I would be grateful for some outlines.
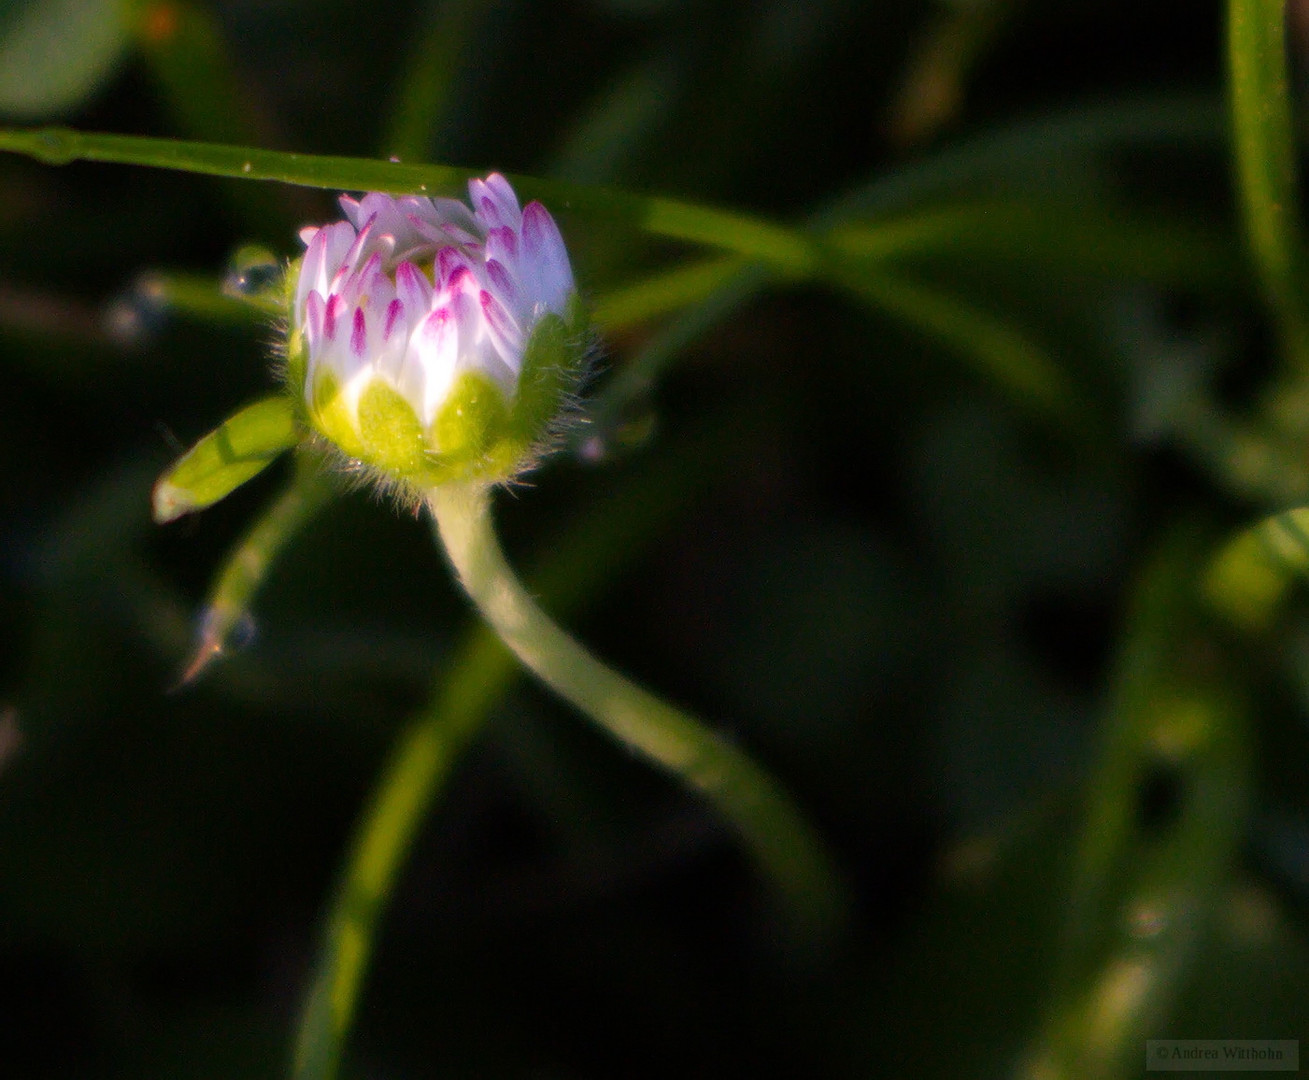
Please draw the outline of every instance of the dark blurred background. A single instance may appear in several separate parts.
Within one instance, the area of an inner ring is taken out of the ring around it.
[[[663,472],[677,509],[567,623],[604,658],[719,726],[776,773],[826,837],[857,898],[851,927],[826,949],[797,942],[732,835],[707,808],[526,681],[505,695],[457,765],[420,832],[381,928],[343,1071],[348,1077],[1001,1076],[1022,1068],[1054,1027],[1075,852],[1082,850],[1135,583],[1165,536],[1182,527],[1211,540],[1274,509],[1231,489],[1165,422],[1174,387],[1204,381],[1224,408],[1245,409],[1276,365],[1274,343],[1241,251],[1224,120],[1223,6],[1175,0],[816,0],[468,0],[380,5],[289,0],[126,4],[10,0],[0,8],[0,114],[6,120],[513,171],[677,196],[798,223],[858,187],[882,183],[867,220],[911,206],[1030,205],[1180,227],[1206,257],[1160,242],[1157,267],[1104,259],[1056,214],[1042,237],[949,242],[908,261],[913,278],[1037,342],[1074,388],[1071,414],[1043,413],[969,362],[970,326],[949,335],[816,282],[776,283],[688,340],[589,453],[563,452],[497,506],[507,549],[524,566],[546,559],[570,520]],[[282,260],[299,254],[296,228],[335,213],[327,193],[107,165],[50,166],[0,158],[0,1071],[6,1077],[282,1076],[335,879],[387,752],[472,621],[423,522],[361,492],[344,493],[295,537],[271,572],[235,647],[192,685],[177,689],[207,590],[227,551],[290,474],[282,464],[206,512],[160,528],[149,522],[150,484],[181,449],[270,386],[270,327],[217,292],[235,248],[253,240]],[[1256,734],[1230,844],[1170,912],[1196,923],[1175,963],[1148,970],[1150,992],[1107,1002],[1151,1017],[1151,1036],[1296,1038],[1306,1029],[1309,826],[1303,780],[1309,627],[1302,602],[1264,638],[1203,635]],[[556,207],[581,284],[596,301],[693,253]],[[1143,852],[1164,843],[1193,782],[1166,754],[1132,783]],[[653,318],[607,336],[596,393],[665,329]],[[167,301],[143,274],[212,284],[212,317]],[[1129,933],[1096,960],[1110,973],[1150,943]],[[968,165],[968,147],[993,147],[989,166]],[[1109,938],[1140,909],[1108,918]]]

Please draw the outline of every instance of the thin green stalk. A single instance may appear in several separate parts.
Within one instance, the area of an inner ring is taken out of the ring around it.
[[[1303,269],[1298,253],[1300,229],[1291,106],[1288,85],[1284,0],[1228,0],[1228,53],[1232,125],[1238,192],[1248,242],[1269,303],[1277,320],[1287,356],[1300,370],[1309,367],[1309,325],[1306,321],[1301,284]]]
[[[328,1080],[335,1075],[370,955],[375,927],[393,887],[397,872],[435,795],[476,728],[477,711],[459,710],[463,723],[451,723],[443,710],[437,707],[431,716],[412,723],[395,749],[352,852],[343,887],[336,900],[327,931],[327,942],[305,1005],[297,1035],[292,1071],[292,1080]],[[440,704],[451,702],[447,694]]]
[[[230,552],[214,582],[201,617],[200,628],[192,655],[181,677],[182,685],[194,680],[225,650],[240,625],[247,620],[254,598],[283,549],[313,516],[330,502],[334,490],[317,459],[303,455],[297,463],[297,472],[291,483],[244,534]]]
[[[741,259],[731,256],[717,256],[680,265],[669,271],[647,277],[630,286],[612,291],[596,302],[591,316],[600,330],[617,330],[654,317],[671,313],[698,302],[734,277],[744,264]]]
[[[441,677],[430,703],[401,736],[375,789],[372,804],[364,814],[338,889],[297,1036],[295,1080],[328,1080],[335,1072],[350,1028],[379,924],[416,831],[453,767],[522,668],[498,638],[479,621],[441,666]],[[717,478],[730,472],[734,452],[744,445],[737,424],[750,424],[751,416],[735,421],[719,417],[706,432],[672,446],[630,483],[596,504],[542,549],[548,553],[529,577],[532,592],[557,610],[571,613],[593,596],[673,521],[675,515]],[[720,464],[715,470],[702,467],[706,459]]]
[[[247,147],[87,132],[49,127],[37,129],[0,129],[0,150],[22,154],[56,166],[80,160],[164,168],[206,175],[253,180],[268,180],[313,187],[404,194],[435,194],[462,186],[479,171],[438,165],[413,165],[369,159],[288,153]],[[639,195],[608,188],[512,175],[514,187],[527,198],[542,198],[561,210],[573,210],[595,218],[619,222],[655,235],[718,248],[760,260],[787,275],[811,274],[822,258],[816,243],[801,233],[757,217],[664,197]]]
[[[1129,148],[1183,147],[1220,147],[1223,133],[1223,115],[1216,100],[1186,95],[1166,94],[1115,101],[1093,108],[1084,107],[1028,118],[986,131],[845,192],[817,211],[808,222],[812,227],[824,229],[860,218],[882,216],[912,206],[976,190],[997,177],[1023,176],[1039,163],[1064,160],[1075,155],[1090,157]]]
[[[733,270],[730,276],[696,304],[682,311],[606,382],[604,387],[589,404],[590,431],[578,428],[578,437],[585,439],[597,431],[604,437],[618,426],[625,411],[645,394],[677,355],[721,320],[725,319],[759,293],[773,280],[766,268],[754,263],[746,263]]]
[[[148,309],[180,314],[209,322],[248,325],[268,321],[268,309],[244,297],[238,297],[225,292],[219,279],[200,275],[168,271],[149,271],[139,276],[133,287],[130,301]]]
[[[492,526],[489,490],[483,486],[452,484],[436,488],[427,496],[444,546],[461,582],[485,618],[529,670],[621,742],[647,756],[705,796],[736,826],[769,879],[786,899],[794,917],[807,931],[820,935],[830,933],[844,918],[845,898],[836,873],[817,836],[773,779],[740,750],[687,714],[672,707],[598,661],[546,615],[524,589],[505,560]]]

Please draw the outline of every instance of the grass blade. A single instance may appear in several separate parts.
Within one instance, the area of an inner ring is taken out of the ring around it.
[[[1103,742],[1091,780],[1086,815],[1074,859],[1068,921],[1057,981],[1040,1035],[1021,1075],[1034,1078],[1112,1078],[1136,1073],[1145,1039],[1163,1025],[1191,971],[1209,919],[1217,911],[1242,838],[1250,790],[1249,724],[1235,674],[1195,660],[1219,655],[1194,594],[1195,567],[1205,557],[1194,535],[1175,535],[1158,553],[1138,589],[1119,661],[1114,696],[1103,729]],[[1162,812],[1152,809],[1152,790],[1159,785],[1175,793]]]
[[[310,155],[217,144],[76,131],[65,128],[0,129],[0,150],[23,154],[53,166],[83,161],[136,165],[248,180],[268,180],[319,188],[393,193],[439,194],[460,188],[480,171],[437,165],[413,165],[362,158]],[[664,197],[638,195],[612,189],[520,176],[509,177],[523,198],[543,198],[555,211],[567,211],[614,222],[655,235],[718,248],[765,262],[783,273],[804,276],[822,260],[816,245],[806,236],[760,218]]]
[[[1309,367],[1309,327],[1306,323],[1299,282],[1303,271],[1298,254],[1300,225],[1295,173],[1295,154],[1287,70],[1284,0],[1228,0],[1228,53],[1232,124],[1238,194],[1248,242],[1269,303],[1281,330],[1284,350],[1299,368]]]

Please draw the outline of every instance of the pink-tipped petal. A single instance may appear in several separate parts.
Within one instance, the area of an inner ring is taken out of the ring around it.
[[[395,280],[397,295],[408,311],[416,313],[427,309],[433,293],[432,285],[421,271],[411,263],[407,261],[397,265]]]
[[[365,221],[359,228],[353,243],[341,261],[342,268],[351,267],[357,262],[373,230],[376,219],[375,213]]]
[[[513,277],[503,264],[494,260],[489,260],[485,267],[488,280],[502,303],[512,310],[517,307],[519,296]]]
[[[477,218],[484,230],[507,226],[515,230],[520,226],[521,218],[517,198],[511,187],[502,175],[494,172],[484,180],[470,180],[469,185],[470,200]]]
[[[348,195],[341,195],[337,201],[347,219],[358,229],[366,215],[361,212],[361,203]]]
[[[323,338],[328,342],[335,341],[338,323],[346,309],[345,303],[339,295],[333,294],[327,298],[325,308],[323,320]]]
[[[445,247],[438,253],[435,265],[435,278],[438,288],[449,288],[457,275],[462,272],[470,272],[470,263],[469,258],[464,251],[456,247]]]
[[[390,301],[386,309],[383,325],[383,339],[389,342],[398,327],[403,328],[405,309],[404,303],[398,298]]]
[[[352,327],[350,343],[351,350],[357,359],[363,360],[366,356],[367,334],[365,311],[361,308],[355,308],[353,314]]]
[[[499,261],[508,267],[518,267],[520,245],[518,235],[513,229],[506,227],[499,227],[488,232],[484,250],[486,259]]]
[[[552,217],[540,203],[533,201],[524,209],[522,237],[524,254],[525,272],[534,276],[539,284],[538,293],[547,307],[562,315],[567,296],[575,289],[566,249],[561,235]]]
[[[460,345],[460,320],[451,308],[438,308],[426,317],[415,333],[402,375],[415,389],[417,398],[411,398],[424,422],[430,422],[448,392],[455,373]]]
[[[309,292],[316,289],[323,297],[327,295],[345,254],[355,239],[355,230],[347,222],[338,222],[317,230],[302,261],[300,274],[297,284],[295,312],[302,312]]]
[[[434,216],[430,218],[425,218],[446,227],[462,231],[471,238],[481,235],[481,229],[475,216],[466,204],[459,200],[441,197],[437,197],[430,200]]]
[[[311,354],[321,345],[324,335],[325,302],[321,294],[315,290],[311,290],[307,298],[305,309],[304,329],[307,348]]]
[[[521,366],[523,343],[522,332],[499,301],[488,291],[483,290],[479,293],[478,300],[487,334],[500,357],[516,374]]]

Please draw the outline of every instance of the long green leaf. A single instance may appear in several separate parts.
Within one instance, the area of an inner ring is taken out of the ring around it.
[[[1071,386],[1047,352],[1035,342],[1011,326],[953,296],[887,273],[863,273],[846,275],[850,290],[879,310],[933,338],[969,362],[982,376],[1003,388],[1017,401],[1047,415],[1066,418],[1071,414],[1074,399]]]
[[[861,217],[878,216],[948,196],[959,197],[998,177],[1028,177],[1037,163],[1065,160],[1072,155],[1093,156],[1126,148],[1220,146],[1224,132],[1223,113],[1218,102],[1208,98],[1170,94],[1111,101],[1099,107],[1075,109],[1023,119],[981,133],[928,157],[857,186],[830,201],[812,216],[811,225],[822,230]]]
[[[806,218],[805,229],[818,235],[963,190],[997,174],[1029,171],[1036,162],[1058,159],[1072,153],[1099,154],[1130,146],[1220,144],[1223,128],[1221,108],[1210,99],[1169,95],[1111,102],[1094,109],[1083,108],[1020,121],[982,134],[921,161],[857,186],[822,205]],[[744,267],[693,306],[682,312],[609,381],[591,405],[598,429],[612,427],[634,399],[642,395],[686,345],[757,296],[773,278],[757,265]]]
[[[862,262],[944,255],[973,259],[1002,260],[1053,269],[1074,277],[1105,276],[1170,284],[1207,285],[1229,283],[1234,279],[1232,246],[1221,237],[1187,222],[1156,218],[1138,220],[1097,209],[1051,202],[981,200],[868,221],[858,221],[832,229],[826,239],[834,249]]]
[[[228,143],[250,143],[271,137],[260,125],[261,113],[240,80],[221,27],[208,5],[194,0],[118,0],[130,14],[129,22],[137,45],[177,133],[188,138]],[[287,211],[279,207],[278,191],[242,185],[223,185],[221,195],[239,214],[244,227],[260,234],[288,228]]]
[[[322,188],[400,193],[435,194],[460,187],[478,171],[435,165],[414,165],[357,158],[309,155],[214,144],[74,131],[66,128],[0,129],[0,151],[16,152],[58,166],[79,160],[155,167],[223,177],[276,181]],[[616,222],[656,235],[719,248],[763,261],[787,274],[803,275],[812,271],[822,257],[814,242],[801,234],[762,219],[670,198],[639,195],[598,187],[514,175],[512,180],[522,197],[546,199],[553,210],[565,210]]]
[[[276,395],[247,406],[204,437],[161,477],[154,488],[152,504],[155,521],[162,523],[213,504],[256,475],[299,440],[292,402],[286,395]]]
[[[1166,1026],[1168,1012],[1188,979],[1208,920],[1218,908],[1241,841],[1250,788],[1248,719],[1235,676],[1195,659],[1219,655],[1196,601],[1194,580],[1202,549],[1193,535],[1172,536],[1152,562],[1135,597],[1098,761],[1092,774],[1086,815],[1074,858],[1067,924],[1054,992],[1022,1076],[1058,1080],[1104,1080],[1137,1073],[1145,1038]],[[1150,814],[1149,789],[1153,777],[1172,782],[1176,797],[1156,819]]]
[[[245,325],[267,322],[277,312],[254,297],[249,297],[224,290],[222,282],[216,278],[179,272],[154,271],[141,274],[134,283],[128,302],[142,307],[151,312],[174,313],[209,322]]]
[[[745,265],[741,259],[734,257],[713,257],[677,267],[670,271],[648,277],[625,288],[608,293],[597,302],[592,312],[596,324],[603,330],[621,329],[654,317],[671,313],[700,301],[733,278]]]
[[[1306,322],[1301,281],[1304,270],[1298,253],[1300,228],[1285,37],[1286,0],[1228,0],[1228,55],[1233,133],[1238,192],[1248,240],[1270,304],[1279,323],[1287,352],[1300,368],[1309,367],[1309,326]]]

